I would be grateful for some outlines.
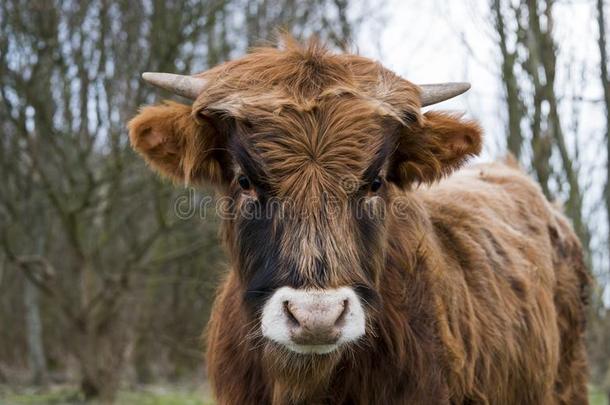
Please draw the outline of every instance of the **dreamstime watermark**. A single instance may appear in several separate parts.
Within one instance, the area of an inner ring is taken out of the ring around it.
[[[246,195],[235,198],[228,196],[213,197],[207,194],[203,194],[192,188],[188,188],[185,193],[176,198],[173,205],[173,210],[176,217],[183,220],[195,218],[205,219],[211,216],[224,220],[291,220],[306,221],[314,216],[335,217],[340,218],[348,216],[358,219],[383,220],[389,215],[399,219],[407,219],[413,214],[413,201],[407,196],[394,196],[389,201],[380,196],[362,196],[355,199],[351,198],[344,200],[323,193],[318,196],[313,195],[297,201],[290,198],[267,197],[262,201]]]

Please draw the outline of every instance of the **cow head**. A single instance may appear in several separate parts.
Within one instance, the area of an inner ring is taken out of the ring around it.
[[[303,47],[289,41],[282,49],[264,48],[195,76],[145,73],[144,80],[194,100],[190,106],[170,102],[144,108],[129,124],[132,146],[160,173],[180,182],[215,184],[227,198],[229,214],[222,225],[234,272],[239,280],[244,307],[251,318],[252,331],[270,357],[309,359],[336,358],[368,334],[382,300],[378,292],[384,269],[389,227],[393,219],[392,202],[406,196],[413,185],[435,182],[481,150],[481,137],[478,125],[454,115],[435,112],[422,113],[421,108],[467,91],[468,84],[417,86],[405,80],[375,62],[360,56],[330,53],[314,41]]]

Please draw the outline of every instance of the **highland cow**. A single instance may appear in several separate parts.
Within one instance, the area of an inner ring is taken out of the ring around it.
[[[455,171],[481,150],[482,134],[478,124],[459,115],[434,111],[422,112],[422,108],[461,94],[470,86],[460,83],[416,86],[366,57],[332,53],[315,40],[302,45],[288,38],[281,47],[256,49],[245,56],[191,77],[145,72],[144,80],[195,101],[190,106],[171,102],[146,107],[128,124],[132,145],[156,171],[181,183],[214,185],[229,201],[221,233],[231,264],[215,300],[207,336],[207,365],[218,404],[587,404],[587,370],[583,337],[588,279],[579,242],[565,216],[514,163],[481,164]]]

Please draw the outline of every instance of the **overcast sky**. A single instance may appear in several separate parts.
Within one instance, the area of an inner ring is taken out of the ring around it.
[[[463,110],[482,121],[488,137],[485,153],[494,156],[503,151],[504,142],[502,138],[504,109],[501,105],[503,91],[499,77],[498,53],[495,43],[495,35],[489,13],[489,0],[463,0],[459,1],[439,0],[420,1],[412,0],[388,0],[383,10],[385,23],[380,25],[375,23],[365,26],[356,42],[360,53],[377,59],[404,77],[416,83],[426,83],[444,81],[470,81],[474,87],[467,95],[447,102],[435,108]],[[558,67],[558,88],[565,88],[567,70],[565,66],[569,63],[579,69],[586,63],[587,89],[578,89],[587,99],[601,99],[601,87],[598,76],[597,29],[595,19],[595,6],[593,1],[557,2],[555,13],[556,19],[555,31],[560,53]],[[593,104],[582,111],[587,127],[592,131],[598,131],[594,138],[601,142],[604,116],[601,107]],[[576,63],[570,63],[574,59]]]

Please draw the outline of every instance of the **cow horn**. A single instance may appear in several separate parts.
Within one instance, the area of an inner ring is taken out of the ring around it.
[[[457,96],[469,90],[471,86],[469,83],[461,82],[454,83],[428,84],[418,86],[421,88],[421,103],[423,107],[435,104]]]
[[[206,86],[206,79],[189,76],[165,73],[160,73],[146,72],[142,74],[142,79],[148,83],[189,99],[194,100],[202,93]]]

